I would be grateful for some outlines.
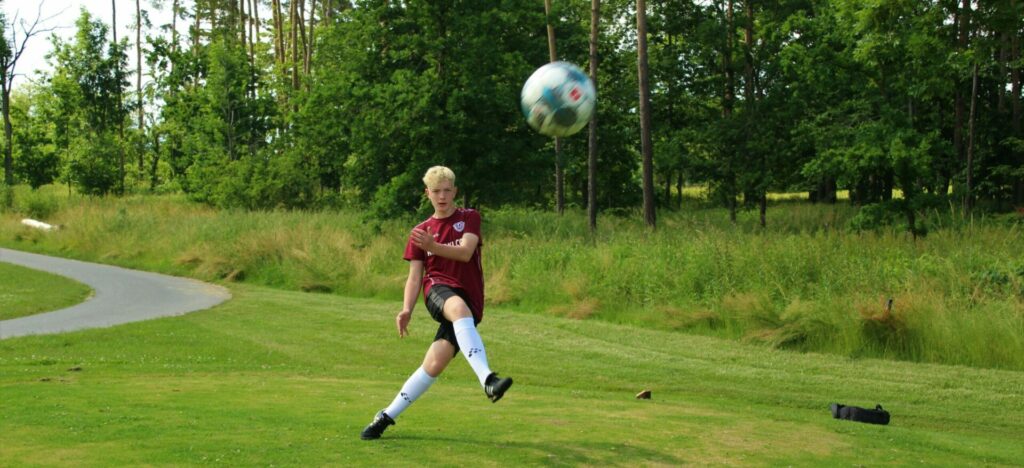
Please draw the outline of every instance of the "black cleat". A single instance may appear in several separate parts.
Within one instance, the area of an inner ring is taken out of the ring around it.
[[[376,414],[374,419],[361,433],[361,439],[366,440],[370,440],[379,439],[386,428],[391,425],[396,425],[395,421],[382,410]]]
[[[511,386],[513,382],[512,378],[508,377],[502,378],[495,373],[491,373],[486,379],[484,389],[487,396],[492,402],[496,402],[502,398],[504,394]]]

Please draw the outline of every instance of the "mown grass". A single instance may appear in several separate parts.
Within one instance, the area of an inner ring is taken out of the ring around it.
[[[7,465],[146,465],[425,466],[457,464],[471,466],[550,465],[632,466],[697,464],[830,466],[896,464],[1009,466],[1024,460],[1024,406],[1024,373],[1018,372],[776,351],[734,341],[592,321],[518,313],[502,307],[491,307],[481,327],[492,366],[517,380],[511,392],[499,404],[488,403],[462,357],[375,443],[358,440],[358,432],[391,398],[419,362],[435,328],[421,307],[414,315],[411,338],[398,339],[392,325],[397,300],[363,299],[233,284],[234,299],[209,311],[98,330],[0,341],[0,459]],[[829,402],[871,406],[879,402],[893,413],[890,426],[873,426],[831,419]],[[635,400],[632,395],[643,389],[653,390],[653,400]]]
[[[870,357],[1024,370],[1024,241],[1024,224],[1015,218],[963,220],[956,211],[923,213],[919,221],[929,226],[930,235],[915,240],[900,230],[853,232],[846,228],[857,209],[846,204],[819,205],[781,200],[770,205],[768,229],[758,227],[757,212],[743,211],[734,225],[725,210],[689,201],[683,210],[660,212],[657,231],[646,230],[638,215],[601,216],[597,233],[589,234],[584,213],[571,210],[562,216],[532,209],[484,210],[484,255],[488,306],[544,315],[597,320],[734,339],[767,347],[831,353],[849,357]],[[58,232],[43,233],[19,226],[14,220],[27,209],[17,207],[0,217],[0,245],[211,280],[224,280],[359,297],[399,299],[407,271],[401,255],[409,228],[418,220],[369,221],[356,211],[290,212],[216,211],[172,196],[113,199],[84,198],[53,187],[36,192],[19,191],[14,205],[49,207],[49,223],[64,225]]]
[[[64,308],[84,301],[93,291],[87,286],[67,278],[7,263],[0,261],[0,321]]]

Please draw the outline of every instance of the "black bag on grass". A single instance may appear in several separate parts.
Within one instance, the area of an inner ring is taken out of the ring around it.
[[[844,419],[873,424],[887,425],[890,420],[890,414],[879,405],[876,405],[875,409],[868,409],[855,406],[848,406],[836,403],[830,405],[832,416],[837,419]]]

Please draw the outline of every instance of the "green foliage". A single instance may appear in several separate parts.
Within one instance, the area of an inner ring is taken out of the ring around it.
[[[41,108],[46,105],[48,97],[40,96],[37,88],[31,87],[12,96],[11,119],[19,124],[13,128],[13,168],[18,179],[27,183],[34,189],[54,182],[60,174],[61,160],[56,147],[52,142],[53,126],[47,119]]]
[[[37,187],[55,179],[72,180],[83,171],[77,142],[95,137],[117,142],[118,164],[89,166],[115,172],[117,194],[144,187],[161,192],[183,191],[195,200],[219,206],[276,207],[373,206],[373,217],[416,213],[422,200],[410,194],[423,170],[438,163],[454,168],[467,206],[551,207],[554,197],[554,142],[528,129],[517,107],[520,86],[533,69],[549,60],[543,6],[534,1],[454,2],[362,0],[335,4],[319,2],[300,26],[287,17],[252,41],[242,14],[229,2],[203,2],[177,13],[179,20],[200,25],[186,37],[146,27],[146,125],[141,129],[128,115],[138,98],[129,89],[125,52],[129,43],[109,44],[109,28],[83,11],[73,40],[54,39],[53,72],[12,111],[17,179]],[[682,184],[709,186],[712,203],[729,207],[734,216],[740,199],[752,208],[769,191],[810,191],[812,200],[834,201],[836,190],[847,190],[854,205],[887,203],[898,190],[907,201],[902,223],[914,235],[923,233],[914,209],[920,196],[966,196],[967,146],[972,143],[972,194],[981,210],[1006,212],[1023,203],[1020,97],[1011,83],[1019,66],[1020,6],[1010,2],[952,2],[792,0],[701,2],[653,1],[648,9],[655,175],[664,209],[680,203]],[[598,28],[597,204],[609,212],[629,212],[640,204],[635,1],[603,1]],[[554,2],[551,17],[559,58],[589,68],[590,1]],[[582,208],[588,203],[588,137],[585,133],[562,139],[561,157],[567,205]],[[147,174],[121,167],[143,161]],[[978,94],[969,89],[975,67],[978,71]],[[973,128],[967,121],[972,99],[976,109]]]
[[[104,195],[112,192],[119,186],[123,151],[118,141],[109,133],[91,137],[75,137],[68,152],[69,158],[67,172],[68,177],[78,188],[83,193],[94,195]]]

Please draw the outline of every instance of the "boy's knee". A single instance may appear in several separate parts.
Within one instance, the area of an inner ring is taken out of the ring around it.
[[[460,298],[453,297],[447,301],[444,306],[444,314],[447,319],[452,322],[463,318],[472,317],[472,313],[467,304]]]

